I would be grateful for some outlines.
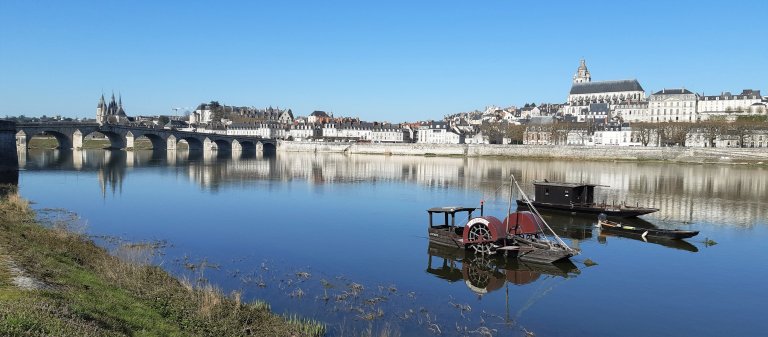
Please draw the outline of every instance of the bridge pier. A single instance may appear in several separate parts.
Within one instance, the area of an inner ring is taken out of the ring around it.
[[[26,133],[23,131],[19,131],[19,132],[15,134],[16,144],[17,150],[21,150],[22,149],[26,150],[28,148],[27,139]]]
[[[71,138],[72,138],[72,148],[73,150],[77,150],[82,149],[83,145],[83,137],[84,139],[82,132],[79,130],[75,130]]]
[[[18,157],[16,139],[16,126],[14,122],[6,121],[0,121],[0,183],[18,185]]]
[[[129,151],[133,150],[134,148],[134,143],[135,139],[134,135],[130,132],[128,132],[125,136],[125,149]]]
[[[176,151],[177,147],[177,140],[175,136],[171,135],[166,139],[166,150],[169,151]]]

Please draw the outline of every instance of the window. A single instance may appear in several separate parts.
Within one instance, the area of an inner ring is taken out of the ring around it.
[[[549,189],[547,188],[545,188],[545,195],[549,195]]]

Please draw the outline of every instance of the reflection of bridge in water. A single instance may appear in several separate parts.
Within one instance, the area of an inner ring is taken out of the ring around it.
[[[768,193],[768,175],[765,168],[749,166],[701,165],[626,162],[622,163],[524,160],[477,158],[357,155],[309,153],[278,153],[273,156],[231,154],[209,151],[111,151],[107,150],[53,151],[30,150],[28,156],[20,158],[21,166],[31,170],[48,168],[109,171],[108,177],[116,183],[125,180],[121,177],[129,172],[125,168],[144,166],[175,166],[177,174],[186,174],[189,179],[206,188],[216,189],[249,181],[303,181],[312,184],[391,182],[396,183],[413,183],[435,189],[457,188],[479,193],[489,209],[505,210],[510,196],[509,177],[514,173],[528,194],[532,194],[531,180],[542,179],[597,183],[611,186],[599,189],[597,199],[645,205],[660,208],[660,212],[643,217],[652,221],[663,219],[684,222],[704,221],[709,223],[748,226],[765,221],[768,211],[765,200]],[[591,217],[584,221],[595,222]],[[592,235],[586,232],[578,235]]]

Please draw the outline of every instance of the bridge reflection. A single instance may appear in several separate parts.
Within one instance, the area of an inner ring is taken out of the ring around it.
[[[203,188],[215,190],[247,181],[302,181],[312,185],[351,183],[387,182],[417,184],[434,189],[457,188],[479,193],[488,208],[505,209],[509,198],[519,198],[518,194],[510,191],[508,181],[511,174],[515,175],[529,195],[533,193],[531,185],[524,183],[536,179],[591,182],[610,186],[599,191],[598,198],[610,201],[637,203],[659,208],[659,212],[644,217],[652,221],[663,220],[685,222],[706,221],[715,224],[724,223],[731,225],[750,226],[767,218],[768,168],[752,166],[684,165],[657,163],[618,163],[522,160],[475,158],[361,155],[299,153],[278,153],[268,156],[235,152],[205,151],[30,150],[18,159],[20,167],[29,170],[68,170],[99,171],[108,190],[118,191],[131,167],[171,166]],[[586,239],[594,235],[590,226],[576,224],[563,229],[566,235],[575,239]],[[574,217],[567,222],[581,221]],[[593,223],[595,219],[589,218],[585,222]]]

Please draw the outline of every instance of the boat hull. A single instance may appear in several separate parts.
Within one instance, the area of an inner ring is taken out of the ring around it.
[[[624,226],[620,224],[606,221],[602,221],[598,223],[601,229],[610,233],[614,233],[622,235],[667,240],[680,240],[692,237],[698,235],[700,231],[681,230],[675,229],[671,230],[667,229],[643,228],[628,226]]]
[[[599,206],[567,205],[547,203],[543,203],[532,201],[533,206],[538,209],[558,211],[571,213],[590,214],[605,214],[610,217],[630,218],[659,211],[655,208],[637,207],[626,206],[618,207],[609,206],[603,207]],[[522,200],[517,200],[518,208],[523,207],[528,208],[528,204]]]

